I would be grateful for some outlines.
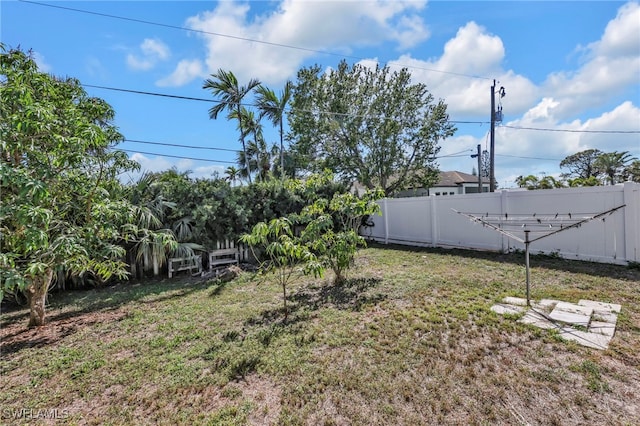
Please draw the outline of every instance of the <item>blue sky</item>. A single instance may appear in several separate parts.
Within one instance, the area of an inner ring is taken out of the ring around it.
[[[442,170],[457,170],[470,173],[477,163],[470,156],[479,144],[488,149],[490,90],[494,78],[507,92],[501,103],[505,120],[496,128],[496,177],[500,187],[513,187],[517,175],[560,175],[559,162],[566,156],[591,147],[606,151],[627,151],[640,159],[640,6],[638,2],[596,1],[534,2],[354,1],[180,1],[42,2],[1,1],[1,41],[10,47],[33,49],[41,69],[53,74],[78,78],[83,84],[207,99],[214,99],[201,87],[205,78],[220,68],[233,71],[242,85],[255,77],[278,93],[287,79],[295,80],[297,69],[314,64],[332,68],[342,59],[370,64],[376,61],[394,67],[408,66],[415,82],[424,82],[435,96],[447,102],[452,121],[481,121],[485,124],[459,124],[455,136],[442,142],[438,163]],[[128,142],[119,145],[146,169],[158,171],[174,166],[204,178],[235,163],[234,149],[240,149],[235,122],[208,119],[210,103],[136,94],[86,87],[88,94],[106,99],[116,110],[116,124],[127,139],[223,149],[194,149]],[[268,142],[276,142],[276,133],[267,122],[263,123]],[[211,161],[174,158],[169,156],[206,159]],[[628,133],[594,133],[599,130]],[[61,8],[82,9],[90,14]],[[167,26],[190,28],[200,33]],[[130,18],[125,20],[97,14]],[[522,127],[557,131],[527,130]]]

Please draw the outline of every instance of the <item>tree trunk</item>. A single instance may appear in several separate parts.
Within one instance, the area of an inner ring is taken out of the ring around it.
[[[30,317],[28,327],[41,326],[45,325],[45,310],[46,298],[53,274],[53,269],[48,269],[43,276],[35,277],[27,288],[26,292],[30,308]]]
[[[157,255],[154,253],[152,257],[153,265],[153,273],[154,277],[160,276],[159,275],[159,261]]]

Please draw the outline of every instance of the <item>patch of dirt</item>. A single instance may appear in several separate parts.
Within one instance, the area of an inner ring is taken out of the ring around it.
[[[50,317],[49,321],[44,326],[28,328],[26,322],[17,321],[12,323],[6,324],[0,329],[0,353],[3,357],[12,354],[14,354],[25,348],[32,347],[40,347],[57,343],[66,337],[97,323],[117,321],[127,316],[128,312],[121,310],[106,310],[108,311],[79,312],[68,312]]]
[[[244,398],[249,400],[254,407],[249,416],[248,420],[251,425],[261,426],[265,425],[276,425],[281,412],[281,389],[273,382],[265,378],[258,377],[257,375],[251,375],[246,378],[246,380],[238,384]]]

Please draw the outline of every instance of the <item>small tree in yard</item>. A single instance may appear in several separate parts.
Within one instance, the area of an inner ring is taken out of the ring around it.
[[[338,284],[344,281],[346,270],[352,266],[358,247],[366,246],[365,240],[357,233],[363,218],[367,216],[380,213],[380,208],[376,201],[384,196],[384,191],[380,190],[368,191],[360,198],[351,193],[335,194],[329,203],[326,199],[317,200],[314,204],[304,209],[301,215],[302,221],[307,223],[301,235],[301,240],[309,246],[312,252],[316,253],[323,266],[331,268],[335,273],[334,283]]]
[[[301,267],[305,273],[312,273],[316,276],[322,276],[323,269],[314,254],[294,236],[291,222],[286,218],[276,218],[267,223],[261,222],[254,226],[251,233],[243,235],[239,240],[253,247],[258,247],[263,250],[268,260],[262,263],[261,268],[262,272],[274,272],[282,290],[284,307],[284,321],[288,318],[287,297],[286,288],[294,272]]]
[[[111,123],[114,116],[114,110],[103,100],[89,97],[76,79],[57,79],[38,71],[35,62],[26,54],[18,50],[7,51],[0,45],[0,178],[2,186],[0,193],[0,301],[5,291],[24,290],[30,305],[29,326],[44,325],[46,296],[55,271],[61,268],[77,275],[90,271],[105,280],[113,276],[125,278],[127,274],[122,242],[136,237],[126,227],[134,221],[137,211],[128,201],[122,201],[121,186],[117,179],[118,173],[136,167],[123,152],[110,149],[123,138]]]

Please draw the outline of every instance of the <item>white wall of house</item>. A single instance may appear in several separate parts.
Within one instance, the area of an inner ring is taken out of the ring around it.
[[[383,215],[371,217],[375,226],[362,229],[362,236],[381,242],[417,246],[476,249],[506,252],[517,249],[524,250],[523,244],[480,224],[473,223],[466,217],[456,213],[452,209],[470,213],[546,215],[561,214],[597,214],[625,204],[625,207],[604,218],[591,221],[580,226],[537,241],[530,245],[530,253],[556,253],[565,258],[610,263],[640,262],[640,184],[627,182],[622,185],[528,191],[512,191],[504,190],[492,193],[457,195],[453,197],[436,196],[386,199],[379,201]]]

